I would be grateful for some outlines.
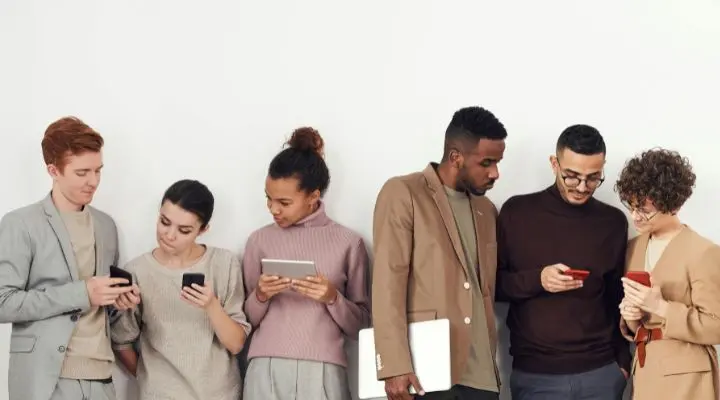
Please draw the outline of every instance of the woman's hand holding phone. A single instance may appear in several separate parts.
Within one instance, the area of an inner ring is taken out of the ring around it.
[[[667,310],[667,302],[663,297],[659,286],[653,286],[651,277],[649,280],[650,285],[646,285],[630,278],[627,276],[621,279],[625,295],[624,301],[627,305],[639,308],[642,311],[658,315],[664,318]]]
[[[203,309],[207,309],[215,303],[219,301],[213,290],[211,284],[206,281],[204,285],[202,286],[192,282],[191,286],[186,286],[182,288],[181,295],[182,299],[191,305]]]

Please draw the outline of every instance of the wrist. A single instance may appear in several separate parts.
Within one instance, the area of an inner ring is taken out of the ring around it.
[[[210,302],[206,308],[207,313],[211,316],[214,314],[224,313],[224,311],[218,299],[216,298]]]
[[[334,305],[337,301],[338,297],[338,293],[339,292],[335,291],[333,296],[326,302],[326,305],[331,306],[329,305]]]
[[[666,318],[667,312],[667,311],[669,304],[666,300],[663,299],[659,301],[659,302],[654,313],[655,314],[662,318]]]
[[[268,301],[268,297],[261,292],[261,291],[256,289],[255,292],[255,299],[261,303],[265,303]]]

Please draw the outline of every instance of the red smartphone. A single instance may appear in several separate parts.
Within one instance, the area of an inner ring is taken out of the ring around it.
[[[629,279],[646,286],[651,287],[650,278],[650,274],[645,271],[628,271],[625,276]]]
[[[573,269],[569,269],[564,272],[565,275],[568,275],[573,277],[573,279],[583,281],[588,277],[590,273],[588,270]]]

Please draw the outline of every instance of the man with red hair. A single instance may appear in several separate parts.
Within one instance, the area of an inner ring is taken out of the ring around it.
[[[109,338],[109,313],[133,307],[139,303],[139,291],[126,280],[109,277],[110,268],[118,263],[117,229],[111,217],[89,205],[99,184],[103,163],[102,156],[103,138],[85,123],[75,117],[65,117],[47,127],[42,143],[43,156],[53,183],[51,192],[41,201],[7,213],[0,219],[0,323],[12,323],[8,384],[10,400],[113,400],[112,368],[114,360]]]

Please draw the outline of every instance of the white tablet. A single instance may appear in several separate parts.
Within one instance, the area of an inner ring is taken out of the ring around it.
[[[313,261],[290,260],[270,259],[261,259],[262,269],[262,273],[269,276],[277,276],[294,279],[302,279],[308,276],[316,276],[317,272]]]

